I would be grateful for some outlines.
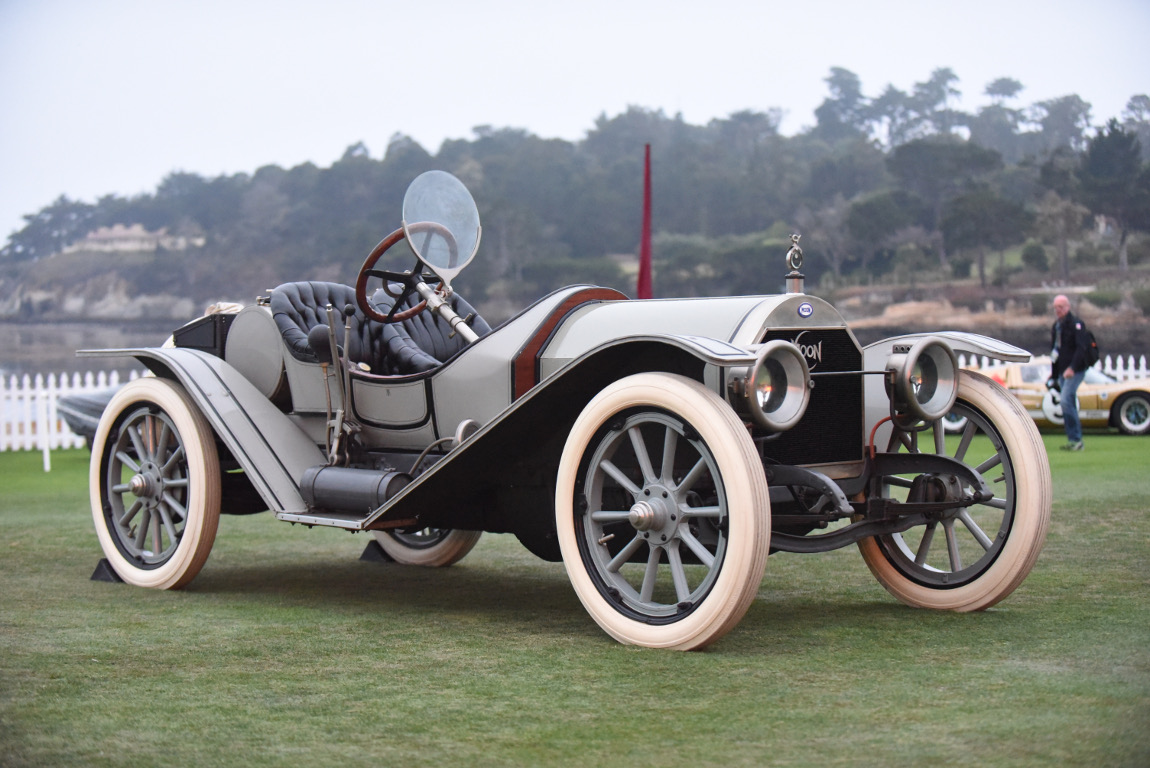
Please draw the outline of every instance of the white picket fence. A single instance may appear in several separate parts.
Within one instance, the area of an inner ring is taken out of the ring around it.
[[[0,377],[0,410],[3,420],[0,430],[0,451],[39,450],[43,452],[45,471],[50,470],[50,451],[55,449],[84,447],[84,438],[73,434],[56,409],[60,397],[75,393],[90,392],[120,386],[119,372],[88,372],[84,373],[37,375],[10,376],[7,383]],[[1107,355],[1096,367],[1120,380],[1150,377],[1146,355],[1138,358]],[[992,361],[985,358],[978,361],[959,355],[959,365],[977,364],[986,368]],[[137,378],[140,374],[133,370],[129,375],[129,380]]]
[[[0,414],[4,420],[0,424],[0,451],[39,450],[44,453],[45,472],[50,470],[50,451],[55,449],[85,447],[84,438],[73,433],[58,412],[58,402],[61,397],[77,393],[92,392],[117,387],[122,383],[119,371],[88,372],[84,373],[62,374],[10,376],[7,381],[0,377]],[[128,375],[129,381],[141,375],[135,370]]]
[[[1132,355],[1128,357],[1107,355],[1092,367],[1105,372],[1119,381],[1125,381],[1130,379],[1150,377],[1146,356],[1140,356],[1137,361]],[[965,355],[959,354],[958,359],[960,367],[968,367],[982,369],[999,363],[984,357],[977,359],[973,357],[968,359]]]

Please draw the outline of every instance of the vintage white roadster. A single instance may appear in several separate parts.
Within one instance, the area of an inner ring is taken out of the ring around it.
[[[757,594],[770,551],[817,553],[857,544],[875,577],[898,599],[912,606],[959,611],[983,610],[1009,595],[1031,571],[1045,539],[1052,501],[1051,478],[1042,442],[1029,416],[999,384],[956,366],[955,351],[1006,361],[1026,361],[1029,353],[986,337],[957,332],[899,337],[862,348],[833,306],[804,292],[797,236],[789,254],[785,295],[636,301],[612,289],[576,285],[545,296],[498,327],[491,329],[450,286],[479,249],[480,229],[477,205],[456,177],[434,170],[415,179],[404,198],[402,225],[370,253],[354,287],[313,282],[283,284],[236,314],[208,315],[175,331],[172,346],[80,352],[92,356],[134,356],[154,374],[125,385],[106,406],[94,437],[90,478],[92,511],[107,564],[125,583],[178,589],[194,578],[210,555],[220,515],[265,511],[286,522],[370,532],[382,553],[398,563],[446,567],[466,555],[483,532],[512,533],[535,555],[564,564],[580,600],[597,623],[621,643],[691,650],[712,643],[738,624]],[[947,437],[940,420],[950,412],[966,418],[962,433]],[[415,265],[406,271],[376,268],[383,255]]]

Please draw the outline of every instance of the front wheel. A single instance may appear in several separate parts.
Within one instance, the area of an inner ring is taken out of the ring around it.
[[[556,519],[559,544],[567,573],[581,602],[601,628],[622,643],[685,650],[701,648],[723,636],[740,621],[758,592],[769,548],[770,526],[769,492],[761,463],[746,428],[722,399],[695,381],[670,374],[648,373],[623,378],[604,389],[584,408],[567,438],[557,476]]]
[[[105,409],[94,436],[90,470],[91,507],[98,537],[107,560],[123,581],[139,586],[176,590],[195,578],[209,555],[216,534],[221,502],[221,475],[214,435],[209,425],[182,388],[167,380],[148,377],[129,382],[116,393]]]
[[[928,523],[897,534],[869,538],[858,542],[863,558],[878,581],[899,600],[914,607],[971,612],[988,608],[1009,595],[1026,578],[1040,553],[1050,521],[1052,501],[1052,481],[1044,446],[1033,421],[1011,393],[986,377],[966,370],[960,372],[957,400],[952,412],[967,420],[961,434],[947,438],[940,420],[921,432],[895,433],[888,449],[945,454],[979,471],[995,494],[989,501],[944,511]],[[964,490],[957,475],[934,474],[915,477],[893,476],[883,478],[883,494],[906,502],[908,495],[927,488]]]
[[[375,539],[386,554],[399,564],[433,567],[447,567],[457,562],[470,552],[480,538],[482,532],[450,529],[425,528],[418,530],[390,530],[373,532]]]

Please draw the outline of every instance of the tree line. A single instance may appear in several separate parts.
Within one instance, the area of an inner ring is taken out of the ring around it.
[[[1094,127],[1090,105],[1075,94],[1018,107],[1021,82],[1001,77],[984,87],[991,103],[970,114],[955,109],[960,82],[950,69],[939,69],[906,92],[891,87],[867,97],[856,74],[834,67],[826,79],[829,93],[815,112],[816,125],[790,138],[779,133],[782,110],[744,111],[697,126],[659,110],[631,107],[616,116],[601,115],[578,142],[543,138],[516,128],[476,127],[471,138],[445,141],[434,155],[405,135],[394,135],[378,160],[359,142],[330,166],[263,167],[254,172],[207,178],[185,171],[169,174],[152,193],[131,197],[108,195],[91,204],[62,197],[33,214],[0,250],[0,261],[27,263],[47,258],[101,226],[128,223],[206,239],[198,250],[158,254],[151,265],[136,269],[134,287],[153,292],[171,289],[204,301],[246,298],[281,281],[302,279],[350,280],[373,245],[400,223],[403,190],[418,173],[435,168],[451,171],[469,187],[478,203],[484,228],[480,256],[458,284],[474,302],[517,307],[560,285],[586,281],[634,292],[626,268],[638,250],[644,144],[652,146],[655,295],[707,295],[778,290],[789,233],[802,232],[808,280],[838,285],[883,275],[896,279],[927,271],[987,279],[987,254],[1033,240],[1027,265],[1068,279],[1075,247],[1100,215],[1113,229],[1113,261],[1124,271],[1148,250],[1129,235],[1150,230],[1150,96],[1133,95],[1122,114]]]

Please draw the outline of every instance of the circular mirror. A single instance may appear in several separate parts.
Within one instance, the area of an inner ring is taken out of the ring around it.
[[[403,228],[408,243],[419,259],[449,286],[453,277],[468,265],[478,249],[481,231],[477,207],[467,188],[455,176],[443,171],[429,171],[417,177],[408,188],[403,201]]]

